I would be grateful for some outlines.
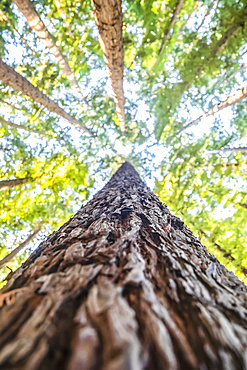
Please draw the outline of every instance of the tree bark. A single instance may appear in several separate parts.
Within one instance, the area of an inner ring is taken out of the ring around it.
[[[204,119],[211,115],[212,115],[221,110],[225,108],[235,104],[241,101],[246,98],[247,98],[247,86],[239,90],[234,94],[230,96],[224,101],[217,104],[202,115],[185,126],[176,133],[178,134],[184,131],[188,128],[200,122]]]
[[[215,150],[210,151],[212,152],[217,152],[215,153],[220,152],[247,152],[247,147],[239,147],[235,148],[223,148]]]
[[[89,106],[88,102],[82,93],[77,81],[65,57],[60,50],[56,44],[55,40],[48,30],[45,25],[40,18],[34,7],[33,3],[29,0],[13,0],[13,1],[26,18],[28,23],[33,30],[40,39],[42,39],[46,46],[56,59],[61,69],[63,70],[71,84],[77,92],[83,101]]]
[[[48,237],[18,270],[7,277],[8,283],[1,291],[0,354],[0,369],[23,369],[27,370],[52,369],[94,369],[115,370],[164,369],[168,370],[191,369],[228,370],[246,369],[247,303],[247,287],[202,246],[180,219],[172,215],[164,204],[148,189],[132,166],[126,162],[116,173],[105,187],[71,219],[58,230]]]
[[[33,85],[25,78],[18,73],[11,67],[9,66],[0,59],[0,80],[7,84],[11,87],[19,91],[23,94],[29,97],[34,101],[37,102],[45,107],[50,111],[55,113],[59,115],[68,121],[76,127],[93,136],[93,134],[84,126],[82,126],[80,122],[61,108],[57,103],[52,100],[47,96],[41,92],[38,88]]]
[[[6,127],[10,127],[27,131],[31,133],[35,133],[48,138],[52,138],[52,136],[44,133],[40,131],[30,128],[29,128],[25,126],[20,124],[16,124],[6,120],[2,117],[0,115],[0,124],[1,124]]]
[[[0,181],[0,189],[1,191],[12,188],[13,187],[24,185],[33,181],[33,179],[28,177],[24,178],[19,178],[8,180],[4,180]]]
[[[123,46],[122,25],[123,19],[121,5],[121,0],[91,0],[94,15],[99,32],[99,39],[101,47],[103,51],[104,59],[108,69],[113,92],[116,109],[121,131],[125,132],[125,126],[124,105],[125,101],[123,87],[123,76],[124,54]]]
[[[39,226],[34,229],[34,230],[27,238],[24,242],[21,243],[5,257],[1,260],[0,261],[0,269],[2,268],[14,258],[18,253],[20,251],[30,243],[35,237],[38,234],[42,227],[40,226]]]

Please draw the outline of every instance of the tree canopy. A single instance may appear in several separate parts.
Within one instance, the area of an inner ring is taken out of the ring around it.
[[[246,184],[247,168],[247,105],[246,101],[247,71],[246,37],[247,33],[247,6],[244,0],[193,1],[189,0],[151,0],[115,1],[118,11],[118,26],[109,27],[112,36],[116,30],[116,43],[109,48],[108,39],[101,28],[106,0],[100,0],[101,8],[95,11],[96,1],[45,0],[37,1],[2,0],[0,6],[0,165],[0,258],[4,257],[38,228],[41,230],[34,239],[16,258],[0,271],[2,279],[12,269],[18,266],[42,237],[62,224],[87,200],[123,161],[128,160],[135,166],[162,201],[189,226],[210,252],[216,255],[223,264],[246,282],[247,272],[247,188]],[[18,3],[31,4],[35,14],[26,14]],[[7,68],[16,74],[8,84]],[[30,96],[30,84],[35,88]],[[239,98],[239,91],[243,92],[243,98]],[[113,47],[119,48],[114,55]],[[54,107],[59,106],[59,113]]]

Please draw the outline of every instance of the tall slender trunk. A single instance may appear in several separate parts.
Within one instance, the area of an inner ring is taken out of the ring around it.
[[[99,39],[101,47],[102,48],[105,62],[109,71],[110,79],[113,91],[114,99],[116,105],[116,109],[121,131],[125,132],[125,126],[124,105],[125,101],[123,87],[123,77],[124,55],[123,44],[122,25],[123,19],[121,5],[121,0],[91,0],[94,14],[99,33]]]
[[[34,230],[27,238],[25,241],[21,243],[5,257],[1,260],[0,261],[0,269],[1,269],[14,258],[17,254],[33,240],[40,231],[42,227],[41,226],[37,226]]]
[[[0,354],[0,369],[38,370],[61,369],[75,370],[100,369],[118,370],[161,369],[172,370],[185,369],[234,370],[246,368],[247,311],[246,307],[247,287],[233,274],[224,268],[214,256],[207,251],[181,220],[171,214],[167,208],[144,184],[132,166],[126,162],[99,193],[70,220],[45,240],[21,267],[7,277],[8,283],[1,291]]]
[[[1,124],[6,127],[10,127],[27,131],[31,133],[35,133],[48,138],[52,138],[52,136],[42,132],[41,131],[26,127],[25,125],[20,124],[16,124],[6,120],[2,117],[0,115],[0,124]]]
[[[202,115],[185,126],[177,132],[177,134],[184,131],[188,128],[200,122],[204,119],[211,115],[212,115],[221,110],[225,108],[235,104],[241,101],[246,98],[247,98],[247,86],[239,90],[234,94],[230,96],[224,101],[217,104]]]
[[[34,101],[39,103],[45,107],[49,110],[59,115],[68,121],[76,127],[93,136],[93,135],[86,127],[81,125],[79,121],[62,109],[59,105],[44,94],[36,87],[33,85],[25,78],[18,73],[11,67],[9,66],[0,59],[0,80],[29,97]]]
[[[3,191],[7,189],[9,189],[13,187],[20,186],[24,185],[33,181],[33,179],[28,177],[24,178],[19,178],[8,180],[1,180],[0,183],[0,190]]]
[[[247,63],[244,63],[240,66],[241,67],[232,73],[222,81],[219,85],[219,87],[225,84],[230,80],[238,73],[242,71],[247,68]]]
[[[71,84],[77,92],[78,94],[85,103],[89,105],[88,101],[86,99],[83,94],[73,73],[65,57],[62,53],[58,46],[57,46],[54,38],[48,30],[36,11],[33,4],[30,0],[13,0],[13,1],[26,18],[29,25],[33,29],[37,36],[43,40],[46,46],[56,59],[61,69],[63,70]]]
[[[205,22],[205,21],[213,8],[216,2],[217,4],[218,0],[213,0],[210,4],[207,11],[202,20],[200,24],[196,30],[196,33],[198,33],[199,29],[202,27]]]
[[[236,147],[234,148],[223,148],[210,151],[213,152],[217,152],[215,153],[220,152],[247,152],[247,147]]]
[[[18,35],[23,42],[32,53],[34,56],[38,56],[37,55],[32,49],[28,43],[23,37],[15,26],[14,24],[2,10],[0,8],[0,16],[5,22],[9,24],[12,28]]]
[[[171,23],[165,34],[164,39],[164,40],[160,49],[159,54],[161,55],[163,52],[165,48],[166,42],[168,41],[173,25],[174,25],[177,18],[179,14],[181,9],[184,2],[184,0],[179,0],[174,10],[172,18]],[[156,64],[157,64],[159,60],[159,56],[156,62]]]
[[[181,28],[181,29],[177,35],[177,37],[178,39],[184,30],[186,26],[192,15],[197,8],[199,4],[201,1],[202,0],[197,0],[191,13],[190,13],[188,17]]]

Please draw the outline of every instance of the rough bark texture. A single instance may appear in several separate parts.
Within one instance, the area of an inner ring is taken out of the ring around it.
[[[62,117],[67,120],[76,127],[91,135],[92,137],[92,134],[86,127],[81,125],[79,121],[62,109],[59,105],[44,94],[36,87],[33,85],[25,78],[18,73],[11,67],[9,66],[0,59],[0,80],[7,84],[11,87],[19,91],[23,94],[29,97],[34,101],[39,103],[45,107],[50,111],[54,112]]]
[[[16,273],[9,274],[7,285],[1,290],[0,355],[0,369],[53,369],[102,369],[106,370],[170,369],[221,370],[246,369],[247,323],[247,287],[211,255],[185,225],[168,211],[167,207],[149,190],[129,163],[125,163],[99,193],[70,220],[45,240]]]
[[[244,87],[236,92],[236,93],[230,96],[224,101],[217,104],[202,115],[188,124],[184,126],[181,130],[178,131],[178,133],[182,132],[188,128],[200,122],[204,119],[211,115],[212,115],[221,110],[225,108],[235,104],[241,101],[246,98],[247,98],[247,87]]]
[[[30,0],[13,0],[13,1],[26,18],[28,23],[33,30],[40,39],[42,39],[46,46],[56,59],[61,69],[63,70],[71,84],[77,92],[83,101],[88,105],[89,105],[87,101],[82,93],[77,81],[65,57],[60,50],[56,44],[55,40],[48,30],[36,11],[33,4]]]
[[[34,239],[41,229],[43,227],[39,226],[36,228],[35,228],[33,232],[29,235],[25,241],[21,243],[7,255],[7,256],[0,260],[0,269],[2,268],[13,259],[16,255]]]
[[[19,178],[8,180],[1,180],[0,183],[0,189],[1,191],[12,188],[13,187],[24,185],[33,181],[33,179],[31,178],[25,177],[27,178]]]
[[[104,59],[108,68],[115,101],[117,114],[119,121],[121,131],[125,131],[124,103],[123,78],[124,53],[123,48],[122,23],[122,17],[121,0],[91,0],[94,14],[99,33],[99,41],[104,55]]]

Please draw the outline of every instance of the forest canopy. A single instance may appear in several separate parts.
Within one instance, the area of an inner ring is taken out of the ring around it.
[[[124,1],[113,9],[98,8],[96,1],[46,0],[36,1],[2,0],[0,4],[0,159],[0,258],[4,258],[31,235],[35,234],[17,255],[0,270],[1,280],[22,262],[44,237],[67,221],[80,207],[98,191],[114,171],[126,160],[132,163],[147,183],[176,216],[180,217],[208,249],[230,270],[247,282],[247,181],[247,100],[247,44],[247,6],[245,1],[221,0],[208,1],[182,0],[142,0]],[[113,11],[118,15],[113,29],[106,30],[102,25]],[[107,47],[116,41],[118,46],[115,60]],[[114,37],[109,37],[109,32],[114,32]]]

